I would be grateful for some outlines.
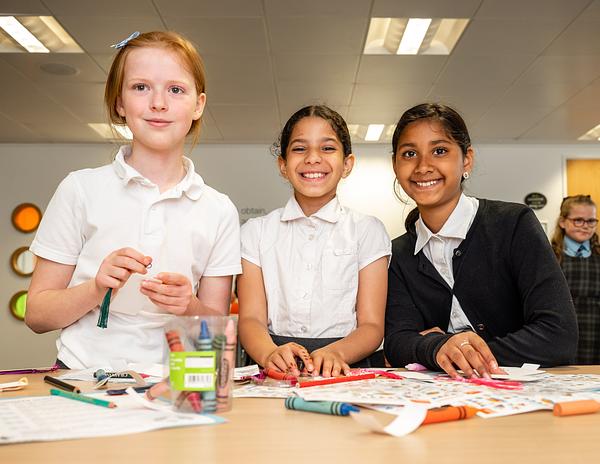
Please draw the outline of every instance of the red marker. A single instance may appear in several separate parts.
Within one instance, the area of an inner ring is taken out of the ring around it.
[[[374,379],[377,375],[374,373],[367,373],[365,374],[353,375],[337,377],[326,378],[299,382],[299,387],[307,387],[339,383],[353,381],[370,379]]]

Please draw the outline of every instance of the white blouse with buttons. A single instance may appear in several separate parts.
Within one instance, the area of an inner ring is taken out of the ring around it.
[[[432,233],[419,217],[416,223],[417,240],[415,246],[415,256],[422,248],[425,255],[450,287],[453,288],[454,282],[452,258],[455,251],[464,239],[476,215],[479,203],[478,199],[461,194],[458,204],[437,234]],[[473,326],[465,314],[457,298],[453,294],[449,324],[447,331],[452,334],[467,329],[473,330]]]
[[[347,209],[340,205],[337,197],[307,218],[293,196],[283,208],[278,209],[263,217],[251,219],[242,227],[242,258],[260,267],[262,271],[267,301],[268,327],[270,333],[283,336],[310,338],[344,337],[357,327],[356,304],[359,271],[376,260],[391,253],[390,239],[382,223],[376,218]]]

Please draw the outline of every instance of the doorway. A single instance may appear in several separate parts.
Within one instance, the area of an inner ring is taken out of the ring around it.
[[[570,196],[579,194],[590,195],[596,204],[600,206],[600,159],[566,159],[567,189],[567,195]]]

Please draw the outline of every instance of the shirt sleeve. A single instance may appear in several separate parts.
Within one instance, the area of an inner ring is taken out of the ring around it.
[[[226,276],[240,274],[241,270],[240,247],[240,233],[239,218],[237,209],[230,199],[226,197],[226,202],[222,208],[223,214],[220,221],[215,242],[212,249],[208,263],[203,273],[203,276]]]
[[[61,264],[76,265],[80,253],[84,244],[83,225],[85,213],[81,199],[82,195],[75,174],[71,173],[61,182],[49,203],[43,216],[35,237],[30,247],[31,251],[38,256]]]
[[[383,223],[375,217],[371,216],[367,216],[360,223],[358,251],[359,255],[358,258],[359,270],[363,270],[362,269],[383,256],[391,256],[391,241]]]
[[[257,266],[261,267],[259,249],[261,229],[262,229],[262,218],[251,218],[242,226],[241,233],[241,257]]]

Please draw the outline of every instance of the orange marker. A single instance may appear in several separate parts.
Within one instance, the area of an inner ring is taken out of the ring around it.
[[[448,406],[446,407],[436,408],[428,410],[425,419],[422,424],[422,425],[449,421],[466,419],[474,416],[478,410],[468,406]]]
[[[573,415],[594,413],[600,410],[600,403],[594,400],[576,400],[578,401],[573,401],[558,403],[554,404],[553,413],[556,416],[564,416]]]

